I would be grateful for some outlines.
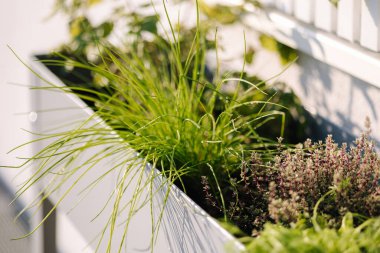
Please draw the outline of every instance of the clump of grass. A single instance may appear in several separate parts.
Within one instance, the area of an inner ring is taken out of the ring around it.
[[[270,150],[276,143],[260,136],[256,131],[275,117],[283,117],[284,113],[272,108],[268,111],[265,106],[270,103],[270,97],[257,101],[248,100],[257,93],[265,93],[259,86],[236,76],[220,76],[217,72],[211,83],[206,77],[205,58],[207,40],[204,31],[200,28],[198,15],[197,28],[187,53],[183,54],[177,32],[168,19],[170,28],[167,43],[157,43],[154,47],[163,52],[164,58],[153,58],[148,48],[139,47],[136,51],[130,51],[126,54],[110,45],[99,45],[101,64],[95,65],[68,59],[46,61],[51,64],[68,66],[88,70],[102,82],[102,86],[110,88],[111,93],[101,93],[95,90],[81,87],[44,87],[77,94],[92,103],[96,109],[95,114],[88,120],[74,130],[45,136],[41,140],[51,139],[51,143],[25,162],[39,161],[40,165],[33,176],[20,188],[20,195],[35,183],[55,177],[41,194],[43,200],[53,193],[58,193],[61,186],[72,179],[74,183],[67,187],[50,213],[54,210],[57,206],[98,163],[116,154],[118,158],[116,165],[103,173],[89,188],[95,187],[97,182],[113,171],[117,171],[119,175],[114,196],[113,210],[106,228],[110,229],[110,237],[107,250],[111,252],[112,237],[121,212],[126,211],[126,205],[130,206],[129,217],[137,210],[134,199],[123,205],[123,195],[130,182],[130,177],[139,178],[140,183],[136,186],[134,198],[138,199],[144,188],[149,188],[157,174],[151,172],[146,183],[141,183],[141,176],[144,172],[146,163],[150,163],[166,176],[165,184],[176,183],[193,197],[197,197],[202,189],[200,182],[201,176],[208,176],[211,190],[219,196],[218,201],[226,219],[226,210],[220,185],[240,168],[241,161],[246,159],[245,153],[254,151],[270,155]],[[88,159],[75,166],[71,166],[81,154],[96,147],[104,147]],[[222,91],[227,82],[235,82],[235,91],[227,96]],[[238,112],[242,107],[246,108],[259,107],[254,113],[243,115]],[[223,107],[216,112],[216,101],[224,100]],[[241,92],[240,84],[244,83],[251,87]],[[127,234],[129,218],[123,223]],[[101,122],[91,123],[91,120],[100,118]],[[137,152],[136,156],[131,155],[130,148]],[[140,164],[142,169],[136,170],[136,164]],[[39,200],[34,204],[42,204]],[[104,205],[112,205],[111,201]]]
[[[301,103],[301,102],[294,92],[282,82],[275,82],[269,83],[264,81],[258,77],[245,72],[241,73],[234,73],[235,77],[241,74],[243,79],[256,84],[260,83],[260,89],[264,90],[266,94],[260,92],[252,93],[252,97],[247,97],[245,101],[262,101],[267,100],[269,96],[271,98],[270,103],[265,105],[265,110],[277,110],[283,112],[285,116],[284,129],[283,134],[278,126],[283,124],[282,119],[279,117],[270,121],[271,122],[264,127],[260,128],[257,131],[261,137],[275,140],[276,138],[280,136],[284,139],[283,142],[289,144],[296,144],[302,142],[310,136],[311,132],[310,126],[313,124],[313,120]],[[257,113],[260,111],[261,107],[255,106],[257,107],[243,107],[239,108],[239,113],[243,115]],[[246,90],[251,88],[250,84],[241,83],[241,94]],[[224,101],[220,101],[217,105],[217,108],[221,108],[223,111],[224,105]]]

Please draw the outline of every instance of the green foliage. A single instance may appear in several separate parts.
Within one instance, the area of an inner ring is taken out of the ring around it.
[[[262,34],[259,38],[260,42],[263,47],[264,48],[270,51],[277,52],[280,58],[280,62],[284,65],[285,65],[296,60],[298,56],[296,50],[293,49],[279,42],[272,37],[268,36],[269,35]]]
[[[70,40],[62,45],[56,50],[61,54],[72,59],[83,62],[90,62],[94,64],[101,64],[102,60],[96,56],[99,50],[98,46],[99,42],[109,41],[114,37],[122,38],[122,43],[127,43],[127,45],[120,44],[118,48],[124,51],[129,49],[125,48],[134,40],[141,40],[150,41],[143,36],[144,33],[149,33],[154,37],[158,37],[157,30],[159,20],[159,16],[155,14],[141,14],[140,12],[146,12],[151,5],[141,4],[139,9],[135,11],[126,11],[124,6],[115,2],[111,6],[107,6],[107,9],[111,9],[111,13],[98,24],[94,24],[90,17],[90,12],[94,5],[99,4],[103,4],[108,1],[98,0],[78,1],[57,0],[54,13],[62,13],[69,17],[68,27],[70,34]],[[118,31],[114,31],[117,25]],[[113,2],[109,0],[108,3]]]
[[[222,186],[231,173],[239,170],[241,162],[246,159],[244,154],[255,151],[269,157],[275,143],[271,140],[260,137],[257,131],[275,117],[284,117],[284,113],[276,109],[281,107],[270,102],[271,98],[261,88],[262,84],[254,84],[241,78],[242,74],[222,76],[217,73],[210,78],[206,77],[205,56],[208,45],[205,33],[198,24],[190,40],[171,26],[166,39],[162,40],[158,37],[151,41],[137,39],[128,45],[130,50],[120,49],[105,42],[95,41],[99,54],[96,58],[100,63],[96,64],[75,60],[59,53],[59,59],[44,60],[45,64],[89,71],[94,79],[89,81],[90,86],[95,79],[98,86],[107,88],[110,93],[102,93],[91,88],[75,87],[45,87],[51,89],[58,89],[68,93],[74,93],[91,102],[96,110],[95,114],[77,128],[70,131],[44,136],[39,140],[51,140],[50,144],[28,160],[24,164],[36,161],[40,164],[35,173],[20,189],[20,195],[35,184],[43,180],[50,181],[43,193],[43,200],[51,195],[60,191],[60,187],[70,180],[74,181],[59,197],[58,205],[97,164],[104,159],[115,155],[120,156],[115,166],[108,170],[92,184],[95,184],[113,170],[119,174],[114,195],[107,204],[114,206],[109,221],[104,227],[110,231],[108,251],[111,252],[112,235],[121,213],[125,212],[126,206],[130,205],[127,221],[123,220],[126,234],[130,218],[138,208],[132,204],[139,198],[143,188],[151,188],[155,175],[149,175],[147,182],[136,186],[134,198],[125,204],[122,200],[131,176],[139,178],[145,171],[145,166],[148,162],[160,170],[166,177],[165,185],[176,183],[195,199],[199,198],[201,176],[208,176],[213,193],[218,193],[223,213],[226,209],[223,200]],[[154,26],[156,19],[149,17],[147,22],[136,22],[141,30],[155,32]],[[103,148],[88,159],[73,167],[82,154],[99,146]],[[101,118],[106,127],[98,122],[91,123],[94,118]],[[254,100],[258,93],[265,95],[259,100]],[[142,169],[136,170],[135,164],[140,164]],[[228,83],[230,87],[229,92],[224,91]],[[135,157],[130,154],[135,151],[139,152]],[[242,89],[242,84],[250,88]],[[251,112],[243,114],[241,110]],[[55,180],[48,180],[53,176]]]
[[[337,7],[340,0],[330,0],[330,1],[333,5]]]
[[[248,98],[245,100],[264,100],[270,97],[271,104],[268,103],[265,107],[266,110],[277,110],[284,113],[284,118],[280,118],[274,119],[264,127],[257,130],[260,136],[270,139],[275,139],[278,137],[282,137],[285,143],[294,144],[300,143],[307,138],[310,131],[308,127],[311,121],[308,117],[308,113],[302,105],[301,102],[294,92],[282,82],[275,82],[272,84],[268,84],[256,76],[249,75],[248,73],[243,73],[242,77],[252,83],[261,83],[261,89],[265,91],[266,94],[260,93],[255,93],[253,97]],[[258,113],[258,109],[257,107],[253,109],[245,108],[240,109],[239,112],[242,114]],[[249,85],[242,84],[242,89],[246,90],[250,88]],[[277,125],[281,125],[284,124],[283,132],[281,132]],[[276,105],[282,105],[280,107]],[[284,119],[284,122],[280,121]]]
[[[217,179],[222,178],[230,170],[234,171],[234,166],[238,167],[241,159],[241,150],[260,150],[266,147],[272,145],[270,141],[260,138],[256,130],[269,119],[282,114],[275,110],[260,110],[244,115],[239,112],[240,108],[263,108],[267,102],[268,98],[253,101],[246,98],[251,98],[254,94],[263,92],[250,83],[251,89],[238,93],[240,89],[239,84],[231,95],[225,95],[221,89],[228,80],[238,83],[240,79],[225,78],[215,77],[217,83],[209,83],[204,77],[204,36],[199,33],[200,44],[188,54],[188,61],[184,63],[180,61],[182,57],[178,48],[172,44],[170,50],[164,45],[157,45],[160,52],[164,52],[169,57],[160,64],[156,64],[156,59],[151,57],[149,52],[143,51],[139,54],[131,52],[126,55],[114,49],[104,48],[106,54],[102,55],[105,65],[93,66],[81,66],[89,69],[98,76],[103,77],[114,92],[111,97],[104,95],[101,99],[94,101],[97,108],[97,114],[127,143],[150,161],[169,171],[182,169],[196,177],[202,175],[211,175],[210,166],[215,171]],[[215,108],[218,100],[224,100],[223,107]],[[67,61],[76,66],[80,63]],[[108,72],[112,67],[113,73]]]
[[[246,252],[264,253],[269,252],[277,253],[298,252],[310,252],[332,253],[345,252],[360,253],[364,252],[371,253],[375,253],[380,252],[380,218],[375,218],[367,220],[361,225],[357,227],[354,226],[353,217],[352,213],[347,213],[343,218],[343,222],[339,229],[332,229],[327,227],[319,228],[314,227],[308,228],[302,220],[290,228],[287,228],[280,225],[266,224],[264,229],[259,237],[252,239],[248,245]]]
[[[227,6],[219,4],[215,5],[210,5],[205,2],[206,1],[201,0],[199,3],[200,11],[209,18],[209,19],[214,20],[222,24],[231,24],[236,22],[239,20],[240,16],[244,10],[243,6]]]

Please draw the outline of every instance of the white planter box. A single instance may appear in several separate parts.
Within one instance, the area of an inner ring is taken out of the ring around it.
[[[234,237],[222,228],[219,224],[175,186],[171,186],[171,190],[168,198],[154,247],[154,252],[239,252],[244,248]],[[86,247],[84,252],[95,252],[97,238],[103,227],[107,223],[113,204],[107,207],[99,217],[91,221],[105,205],[111,193],[115,190],[115,185],[118,174],[117,170],[104,177],[83,199],[80,191],[114,165],[118,160],[120,153],[106,159],[92,168],[66,198],[59,205],[59,215],[64,215],[71,224],[61,225],[63,221],[58,221],[57,233],[61,236],[57,239],[58,248],[63,249],[69,244],[72,251],[76,242],[78,246],[76,252],[81,252],[86,243],[95,242]],[[61,92],[56,89],[44,90],[33,90],[33,101],[34,111],[38,114],[35,123],[35,130],[40,133],[55,132],[73,129],[84,122],[93,112],[78,97]],[[150,251],[150,243],[152,231],[152,221],[150,203],[141,208],[131,219],[125,243],[125,252],[133,252]],[[136,170],[141,171],[142,181],[151,173],[158,175],[154,181],[153,189],[158,190],[153,199],[153,215],[156,220],[162,208],[162,201],[165,197],[167,185],[162,186],[164,178],[160,177],[158,171],[147,166],[144,170],[136,165]],[[45,78],[56,85],[64,86],[61,81],[39,62],[33,64],[33,68]],[[62,194],[74,181],[77,176],[73,176],[70,181],[64,184],[57,194],[53,194],[50,198],[53,204],[58,203]],[[123,225],[116,228],[113,241],[114,243],[112,252],[118,249],[119,243],[123,236]],[[131,187],[128,187],[125,193],[124,204],[132,198],[134,186],[139,183],[136,178],[131,178]],[[106,147],[104,145],[80,155],[76,161],[85,161],[97,151]],[[149,187],[145,187],[139,199],[140,205],[145,200],[149,199]],[[108,237],[107,232],[99,249],[99,252],[106,252]],[[50,142],[35,143],[35,151],[39,149]],[[36,86],[47,86],[43,82],[36,78]],[[125,219],[127,212],[121,214],[120,223]],[[69,229],[76,230],[76,237],[71,233]],[[96,123],[96,119],[92,119],[89,124]],[[97,119],[99,124],[104,126],[104,123]]]

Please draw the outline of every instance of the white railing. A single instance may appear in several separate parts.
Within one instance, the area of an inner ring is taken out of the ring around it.
[[[366,48],[376,52],[380,52],[380,1],[376,0],[341,0],[336,8],[329,0],[274,0],[272,4],[279,10],[293,16],[297,19],[313,25],[318,28],[326,31],[334,33],[338,36],[349,41],[357,43]]]
[[[332,4],[329,0],[272,0],[270,1],[265,1],[265,5],[274,7],[278,10],[284,13],[292,16],[296,19],[316,27],[325,31],[333,33],[339,37],[354,43],[356,43],[365,48],[376,52],[380,52],[380,0],[340,0],[337,7]]]
[[[354,135],[359,135],[362,129],[365,116],[370,116],[373,129],[380,129],[380,99],[380,36],[380,0],[340,0],[337,7],[328,0],[260,0],[263,4],[263,8],[256,8],[249,4],[245,5],[247,12],[243,19],[247,31],[252,31],[253,35],[247,40],[250,44],[257,36],[257,32],[272,36],[278,41],[298,51],[300,57],[298,63],[291,66],[279,79],[290,85],[301,99],[307,109]],[[276,70],[281,71],[282,67],[276,64],[276,59],[272,59],[268,52],[259,52],[255,58],[253,70],[264,78],[271,78]],[[380,144],[380,134],[373,130],[373,138]]]
[[[375,86],[380,87],[380,0],[340,0],[337,8],[328,0],[264,0],[263,9],[255,9],[246,16],[245,24],[255,30],[273,36],[279,41],[287,45],[311,56],[316,59]]]

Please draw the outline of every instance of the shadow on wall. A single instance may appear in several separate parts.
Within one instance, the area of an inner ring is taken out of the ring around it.
[[[319,64],[311,64],[314,66],[307,67],[311,58],[304,54],[299,51],[300,56],[298,62],[299,66],[303,66],[303,70],[300,72],[299,81],[302,85],[303,92],[306,96],[310,96],[318,94],[310,89],[312,86],[309,85],[310,79],[318,78],[322,83],[323,81],[324,87],[327,91],[331,91],[332,87],[332,83],[330,69],[329,65],[323,63],[318,61]],[[295,41],[299,41],[300,46],[302,51],[308,52],[312,52],[319,51],[324,57],[325,53],[322,46],[319,41],[315,39],[313,35],[309,34],[307,30],[300,31],[296,29],[292,29],[292,37]],[[318,102],[316,106],[319,106],[316,108],[328,108],[327,103],[324,96],[319,96],[317,99]]]
[[[370,15],[374,24],[376,24],[377,23],[379,19],[379,15],[380,15],[378,10],[379,4],[372,0],[367,0],[363,1],[365,2],[364,6],[367,6],[364,8],[367,8]]]
[[[3,180],[0,174],[0,252],[12,252],[23,253],[29,252],[32,244],[30,238],[25,238],[21,240],[11,240],[24,235],[30,231],[30,226],[28,222],[29,217],[23,216],[16,220],[15,218],[22,207],[20,203],[17,200],[14,205],[9,205],[14,197],[13,192],[8,188]]]
[[[326,133],[332,133],[337,141],[341,141],[350,142],[354,137],[359,135],[364,129],[364,122],[366,117],[369,117],[371,122],[372,136],[379,147],[380,141],[380,133],[375,130],[380,129],[379,115],[380,111],[380,89],[359,79],[349,75],[307,55],[300,53],[300,58],[298,62],[300,69],[299,82],[301,86],[301,96],[303,100],[307,100],[307,104],[311,106],[318,115],[320,126],[326,125],[326,131],[320,131]]]
[[[307,100],[307,104],[312,107],[313,111],[317,114],[317,128],[321,128],[316,132],[316,136],[322,136],[328,133],[332,133],[337,141],[344,141],[348,142],[352,140],[353,136],[357,136],[363,131],[365,118],[369,117],[372,123],[373,136],[379,147],[380,139],[380,133],[376,132],[376,129],[380,129],[379,115],[380,111],[380,90],[374,86],[330,66],[303,53],[299,53],[300,57],[298,63],[300,69],[298,77],[299,89],[303,94],[300,94],[303,100]],[[325,53],[318,40],[316,40],[312,34],[308,34],[308,30],[300,30],[294,29],[292,32],[292,38],[299,42],[300,50],[308,52],[315,52],[323,56]],[[377,17],[372,16],[373,20],[377,20]],[[366,1],[368,9],[370,2]],[[375,15],[372,10],[370,15]],[[326,130],[322,130],[323,126]]]

